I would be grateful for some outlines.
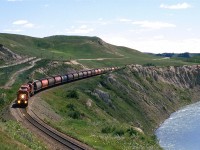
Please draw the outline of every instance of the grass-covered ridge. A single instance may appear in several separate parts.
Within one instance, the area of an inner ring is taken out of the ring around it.
[[[52,57],[53,54],[55,58],[61,56],[67,59],[72,58],[72,59],[83,58],[114,58],[127,55],[130,53],[125,51],[121,53],[121,48],[106,43],[99,38],[97,37],[72,36],[54,36],[42,38],[36,38],[27,36],[10,34],[0,34],[0,43],[13,50],[13,51],[25,54],[32,56],[36,56],[41,57],[39,56],[44,55],[47,57]],[[140,54],[140,52],[132,50],[132,53],[139,54]]]
[[[0,34],[0,44],[2,44],[6,47],[15,52],[21,55],[25,55],[33,57],[34,56],[42,58],[46,58],[54,60],[65,60],[63,61],[75,60],[89,67],[116,66],[130,64],[142,64],[151,63],[155,65],[182,65],[190,63],[188,62],[184,62],[181,60],[176,60],[172,59],[168,60],[160,59],[161,57],[156,56],[139,52],[139,51],[125,47],[112,45],[108,43],[97,37],[75,36],[62,36],[60,35],[41,38],[38,38],[20,35],[10,34]],[[104,58],[101,60],[94,60],[98,58]]]
[[[42,93],[42,99],[46,101],[53,110],[62,117],[62,121],[54,121],[54,119],[46,118],[45,121],[53,126],[59,130],[68,134],[88,144],[96,149],[106,149],[110,150],[114,149],[118,150],[125,149],[160,149],[155,140],[155,136],[140,132],[136,127],[135,129],[135,123],[133,119],[131,121],[130,119],[138,115],[136,110],[122,99],[115,91],[111,91],[110,86],[103,83],[107,77],[107,75],[105,75],[75,82],[62,86],[62,88],[56,88],[48,92]]]
[[[41,94],[42,99],[46,101],[55,112],[63,118],[59,121],[55,121],[50,117],[46,117],[45,121],[52,125],[56,128],[92,146],[97,149],[160,149],[156,142],[154,131],[159,124],[167,118],[171,113],[185,105],[193,103],[198,100],[199,94],[195,91],[199,88],[194,86],[195,85],[199,84],[198,75],[192,71],[188,72],[191,78],[187,80],[185,78],[186,74],[182,74],[186,69],[188,67],[174,67],[179,70],[177,74],[173,76],[173,67],[160,67],[144,67],[136,65],[130,65],[123,69],[118,71],[96,77],[83,80],[76,82],[70,83],[66,85]],[[193,87],[189,88],[187,86],[190,82],[192,79],[194,82]],[[138,128],[142,129],[144,134],[137,130]],[[184,79],[186,83],[180,82]]]

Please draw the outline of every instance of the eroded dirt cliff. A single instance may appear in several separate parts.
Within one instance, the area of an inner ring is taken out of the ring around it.
[[[123,120],[130,121],[133,125],[138,127],[150,133],[152,133],[159,124],[163,122],[171,113],[184,106],[195,102],[199,101],[200,79],[200,66],[196,65],[192,66],[186,66],[176,67],[172,66],[166,67],[145,67],[138,65],[128,65],[125,69],[110,75],[104,80],[103,85],[108,89],[113,91],[126,103],[131,107],[124,110],[126,115],[121,119]],[[120,109],[120,106],[116,108],[114,100],[111,95],[113,108]]]

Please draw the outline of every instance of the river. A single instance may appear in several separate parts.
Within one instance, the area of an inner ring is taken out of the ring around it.
[[[196,103],[191,105],[189,105],[176,112],[171,115],[169,119],[165,120],[165,121],[156,131],[156,135],[159,141],[159,143],[164,150],[200,150],[200,101]]]

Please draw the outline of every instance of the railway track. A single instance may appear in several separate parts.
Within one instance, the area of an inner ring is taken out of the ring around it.
[[[65,137],[61,135],[61,133],[51,130],[49,126],[45,124],[41,119],[41,121],[33,117],[27,112],[25,108],[19,108],[19,109],[21,113],[28,122],[44,133],[65,147],[67,148],[65,149],[76,150],[84,150],[88,149],[84,147],[85,146],[80,145]]]

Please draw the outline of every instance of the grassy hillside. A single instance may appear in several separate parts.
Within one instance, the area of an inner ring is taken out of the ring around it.
[[[42,38],[36,38],[27,36],[10,34],[0,34],[0,44],[3,44],[4,46],[17,53],[23,55],[33,56],[55,60],[62,60],[67,61],[76,59],[79,62],[88,66],[88,67],[115,66],[129,64],[137,63],[138,64],[142,64],[151,63],[157,65],[182,65],[187,63],[180,60],[163,60],[159,57],[147,54],[142,53],[136,50],[124,47],[116,46],[107,43],[97,37],[72,36],[54,36]],[[98,58],[107,58],[100,60],[94,60]]]
[[[170,114],[183,106],[196,102],[199,98],[198,90],[200,86],[194,87],[199,84],[199,76],[194,72],[187,71],[187,67],[182,67],[175,76],[173,73],[175,69],[169,67],[162,68],[152,67],[135,67],[129,66],[124,69],[108,74],[71,83],[41,94],[40,98],[46,102],[45,106],[50,107],[57,115],[62,116],[60,120],[55,119],[47,113],[44,118],[45,121],[59,130],[79,139],[80,140],[91,145],[96,149],[131,149],[160,149],[156,142],[154,131],[159,124],[167,118]],[[191,85],[191,89],[187,84],[191,84],[191,79],[194,83]],[[144,133],[138,132],[138,128],[142,129]],[[41,110],[45,110],[45,108],[40,108]],[[189,74],[190,78],[186,79]]]
[[[47,114],[44,120],[59,130],[68,134],[88,144],[98,150],[105,149],[109,150],[136,149],[153,149],[155,150],[160,149],[156,142],[155,138],[152,134],[146,134],[146,130],[149,130],[153,128],[148,128],[149,123],[145,124],[149,119],[145,119],[141,112],[143,110],[139,110],[134,106],[134,102],[131,101],[126,93],[124,96],[122,92],[112,90],[113,86],[106,82],[108,76],[106,75],[104,76],[95,77],[89,79],[71,83],[58,88],[56,88],[46,93],[42,93],[41,99],[46,101],[45,107],[50,107],[54,110],[56,114],[61,116],[62,119],[59,121],[51,116]],[[140,125],[144,125],[145,133],[138,131],[136,127],[137,121]],[[44,112],[45,108],[40,108]]]
[[[133,50],[132,51],[128,50],[129,51],[122,51],[122,48],[120,47],[113,46],[104,42],[100,39],[96,37],[92,37],[70,36],[54,36],[42,38],[35,38],[26,36],[9,34],[0,34],[0,43],[14,51],[18,53],[24,54],[32,56],[36,56],[40,57],[42,54],[45,58],[46,57],[52,58],[52,54],[54,58],[63,56],[66,59],[73,58],[71,59],[84,58],[111,58],[124,57],[130,54],[130,53],[135,54],[143,54]]]
[[[26,71],[19,75],[16,81],[12,87],[13,88],[9,89],[0,88],[0,137],[0,141],[1,149],[9,149],[7,150],[16,149],[22,150],[35,149],[40,150],[46,149],[43,143],[40,142],[39,139],[34,136],[34,134],[25,129],[17,122],[12,120],[12,119],[8,113],[8,106],[16,97],[16,93],[19,88],[21,84],[28,81],[31,74],[32,73],[37,69],[43,67],[41,66],[46,66],[49,61],[42,60],[42,61],[36,63],[36,66]],[[0,76],[1,80],[0,85],[1,87],[8,81],[11,74],[29,65],[26,63],[24,64],[20,64],[12,67],[0,69]]]

